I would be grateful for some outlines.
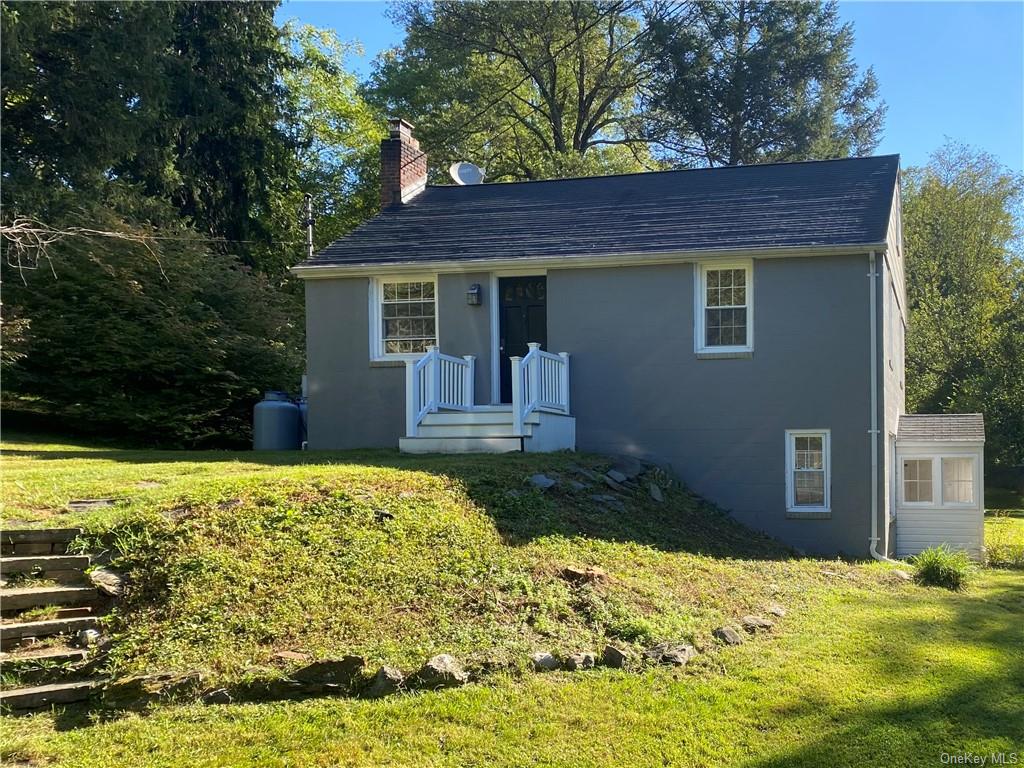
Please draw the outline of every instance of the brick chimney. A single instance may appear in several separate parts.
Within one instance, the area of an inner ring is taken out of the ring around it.
[[[381,141],[381,204],[382,208],[403,204],[421,192],[427,183],[427,156],[419,148],[419,143],[412,135],[413,126],[405,120],[398,118],[392,118],[388,121],[389,137]]]

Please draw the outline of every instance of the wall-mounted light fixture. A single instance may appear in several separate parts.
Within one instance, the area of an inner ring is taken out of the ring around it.
[[[478,306],[482,303],[481,292],[481,285],[476,283],[469,287],[466,293],[466,299],[467,305],[474,306]]]

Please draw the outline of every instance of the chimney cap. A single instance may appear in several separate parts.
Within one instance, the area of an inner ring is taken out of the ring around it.
[[[402,118],[394,117],[388,119],[388,127],[391,138],[398,138],[403,135],[410,136],[414,127],[411,123]]]

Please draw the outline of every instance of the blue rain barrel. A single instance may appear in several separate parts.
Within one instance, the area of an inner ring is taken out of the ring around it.
[[[256,404],[254,408],[253,441],[253,450],[297,450],[300,446],[300,408],[286,392],[266,391],[263,400]]]

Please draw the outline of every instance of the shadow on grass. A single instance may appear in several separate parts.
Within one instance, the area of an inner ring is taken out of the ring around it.
[[[881,632],[898,641],[887,643],[883,652],[863,654],[879,687],[904,694],[895,698],[887,693],[867,698],[868,703],[853,707],[838,701],[841,712],[829,721],[834,725],[786,752],[742,763],[760,768],[808,766],[884,765],[888,766],[941,765],[942,755],[1006,753],[1007,764],[1013,751],[1020,762],[1024,748],[1024,579],[1011,579],[993,593],[950,595],[952,616],[936,621],[901,616],[913,606],[891,603],[857,614],[866,637]],[[784,711],[785,716],[813,719],[824,703],[809,695],[796,706]],[[884,625],[873,629],[865,623],[885,615]],[[957,662],[966,654],[969,663]]]

